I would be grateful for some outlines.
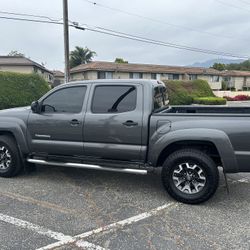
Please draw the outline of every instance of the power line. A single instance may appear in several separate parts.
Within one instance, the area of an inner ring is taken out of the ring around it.
[[[14,20],[19,21],[25,21],[30,22],[41,23],[52,24],[56,24],[60,25],[64,24],[62,22],[52,21],[39,20],[35,19],[21,18],[16,17],[12,17],[0,16],[0,19]]]
[[[243,0],[238,0],[241,2],[245,4],[250,5],[250,2]]]
[[[247,12],[250,12],[250,9],[247,9],[243,7],[238,6],[233,4],[218,0],[214,0],[221,4],[226,6],[241,10],[243,10]]]
[[[36,15],[23,13],[9,12],[4,11],[0,11],[0,13],[9,15],[22,16],[31,17],[40,18],[47,19],[51,21],[59,22],[59,21],[63,20],[63,18],[57,19],[52,18],[47,16],[41,15]]]
[[[247,56],[242,56],[226,52],[210,50],[192,47],[181,45],[174,43],[165,42],[151,39],[139,36],[137,36],[121,32],[116,31],[112,31],[112,30],[99,27],[92,28],[84,27],[84,29],[100,33],[118,37],[142,42],[152,44],[168,47],[196,52],[198,52],[208,54],[218,55],[230,57],[243,58],[250,58]],[[74,28],[78,28],[80,27],[76,27]],[[79,28],[82,29],[82,27]]]
[[[181,29],[189,30],[195,32],[201,33],[215,37],[220,37],[224,38],[231,39],[235,40],[236,38],[234,36],[230,36],[213,33],[209,32],[199,29],[196,28],[179,25],[167,22],[157,19],[156,19],[142,15],[141,15],[127,11],[120,9],[112,7],[102,4],[89,0],[82,0],[95,6],[96,6],[114,11],[122,13],[127,15],[134,16],[138,18],[145,19],[152,22],[164,24],[175,27]]]
[[[144,43],[157,45],[161,46],[168,47],[185,50],[202,53],[209,54],[225,56],[230,57],[240,58],[244,58],[248,59],[250,57],[246,55],[238,55],[231,53],[227,52],[210,50],[206,49],[199,48],[186,46],[174,43],[171,43],[155,40],[148,38],[133,35],[117,31],[107,29],[100,27],[93,27],[93,28],[88,25],[84,24],[85,26],[86,27],[79,26],[79,24],[75,22],[70,22],[73,23],[68,26],[73,27],[82,30],[86,30],[94,32],[108,35],[121,38],[142,42]],[[0,19],[14,20],[19,21],[24,21],[40,23],[54,24],[61,25],[64,23],[60,22],[50,21],[31,19],[26,18],[10,17],[0,16]]]

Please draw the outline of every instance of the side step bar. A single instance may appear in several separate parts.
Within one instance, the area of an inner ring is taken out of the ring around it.
[[[120,168],[103,167],[98,165],[85,164],[79,163],[72,163],[66,162],[68,163],[62,162],[55,162],[37,159],[27,158],[27,162],[37,164],[54,166],[71,167],[87,169],[102,170],[107,171],[120,172],[125,173],[140,174],[145,175],[149,172],[147,170],[141,169]]]

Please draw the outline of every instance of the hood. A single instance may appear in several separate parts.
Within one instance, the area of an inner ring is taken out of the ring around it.
[[[26,120],[27,117],[31,110],[30,106],[28,106],[24,107],[12,108],[10,109],[0,110],[0,117],[13,117],[20,118],[24,120]]]

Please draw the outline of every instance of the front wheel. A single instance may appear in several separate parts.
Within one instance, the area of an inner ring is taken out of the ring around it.
[[[218,186],[219,180],[219,174],[218,169],[213,160],[206,154],[201,151],[194,149],[183,149],[176,151],[169,156],[164,163],[162,171],[162,181],[165,188],[169,195],[175,199],[181,202],[191,204],[196,204],[201,203],[207,200],[212,197],[216,190]]]
[[[22,165],[19,154],[18,148],[15,141],[12,137],[5,135],[1,135],[0,138],[0,177],[12,177],[17,175],[22,169]]]

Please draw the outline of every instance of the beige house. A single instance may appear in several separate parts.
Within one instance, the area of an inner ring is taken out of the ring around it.
[[[207,81],[213,90],[217,90],[221,89],[222,83],[222,73],[214,69],[207,68],[184,67],[147,64],[118,63],[109,62],[95,61],[87,64],[83,64],[71,69],[71,80],[84,80],[107,79],[131,79],[135,78],[146,79],[169,80],[187,80],[202,79]]]
[[[250,72],[248,71],[242,71],[228,70],[223,72],[223,80],[225,81],[226,87],[228,90],[233,89],[237,91],[241,91],[241,90],[245,91],[246,90],[250,90]]]
[[[54,86],[52,87],[55,87],[59,85],[64,83],[65,81],[64,77],[64,73],[58,70],[54,70],[53,72],[54,80],[52,85]]]
[[[36,73],[42,76],[49,84],[53,84],[53,73],[49,70],[44,67],[44,66],[33,61],[28,58],[20,56],[0,56],[0,71],[4,71],[20,73]]]

